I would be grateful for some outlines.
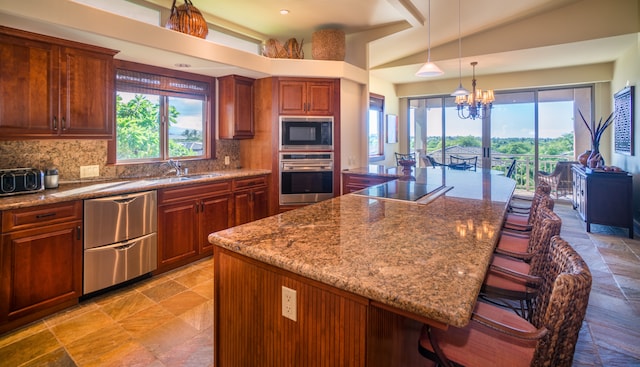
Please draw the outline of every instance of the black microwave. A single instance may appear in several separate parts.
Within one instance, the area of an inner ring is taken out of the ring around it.
[[[280,150],[333,150],[333,117],[296,117],[289,116],[280,118]]]

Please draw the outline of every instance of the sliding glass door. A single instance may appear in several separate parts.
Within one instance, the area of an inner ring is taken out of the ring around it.
[[[521,189],[534,190],[538,171],[553,172],[557,161],[573,161],[582,151],[576,151],[575,133],[576,125],[582,123],[578,113],[579,109],[588,120],[591,116],[592,86],[555,89],[543,89],[497,93],[488,119],[459,119],[453,97],[447,96],[409,99],[410,148],[421,158],[421,166],[429,166],[433,164],[451,164],[451,156],[459,156],[465,158],[477,157],[477,168],[485,167],[505,172],[512,161],[516,160],[516,172],[513,177]]]

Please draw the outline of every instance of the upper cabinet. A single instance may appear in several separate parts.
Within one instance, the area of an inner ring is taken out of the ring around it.
[[[116,51],[76,43],[4,27],[0,27],[0,106],[0,139],[58,138],[74,138],[109,139],[113,137],[114,125],[114,76],[113,57]]]
[[[279,113],[282,115],[334,115],[334,102],[336,87],[336,81],[324,79],[307,79],[279,78]]]
[[[254,137],[254,79],[235,75],[226,76],[218,78],[219,96],[219,137],[222,139],[246,139]]]

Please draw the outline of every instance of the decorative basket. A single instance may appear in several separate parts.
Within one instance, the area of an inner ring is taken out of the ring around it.
[[[191,0],[184,0],[184,4],[176,7],[176,0],[174,0],[171,9],[171,14],[165,26],[165,28],[184,33],[204,39],[208,33],[208,27],[206,21],[200,11],[192,4]]]
[[[286,41],[284,45],[278,41],[274,39],[270,39],[265,43],[263,51],[263,55],[270,58],[277,58],[300,59],[304,59],[304,53],[302,49],[303,43],[303,39],[299,45],[295,38],[291,38]]]
[[[312,58],[318,60],[331,60],[344,61],[345,55],[345,35],[344,31],[335,29],[325,29],[323,30],[318,30],[312,34]]]

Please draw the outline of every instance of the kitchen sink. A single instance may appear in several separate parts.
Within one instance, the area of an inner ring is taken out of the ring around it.
[[[199,179],[217,177],[221,175],[222,174],[214,173],[208,173],[204,174],[197,174],[185,176],[181,176],[165,177],[158,179],[164,182],[179,182],[195,180]]]

